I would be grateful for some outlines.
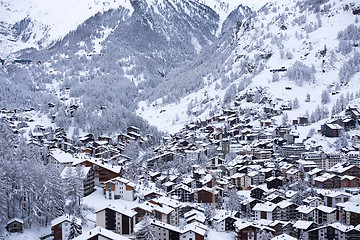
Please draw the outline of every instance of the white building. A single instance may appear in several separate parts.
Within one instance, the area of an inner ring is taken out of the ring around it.
[[[128,180],[124,178],[118,177],[115,178],[110,180],[106,182],[105,183],[105,197],[108,199],[121,199],[129,201],[133,201],[135,198],[135,190],[136,184],[131,182]]]
[[[73,162],[79,159],[72,157],[74,156],[69,153],[67,153],[59,149],[51,150],[48,156],[48,164],[50,164],[56,167],[59,171],[60,174],[64,169],[66,167],[71,167]]]
[[[110,206],[108,206],[102,209],[101,209],[96,212],[96,225],[115,232],[119,234],[128,235],[129,235],[133,234],[135,225],[136,217],[136,212],[132,210],[128,209],[122,209],[118,207]]]

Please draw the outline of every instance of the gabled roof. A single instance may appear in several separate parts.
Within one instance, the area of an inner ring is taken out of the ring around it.
[[[22,219],[18,218],[15,217],[15,218],[10,219],[7,223],[7,225],[13,222],[18,222],[22,224],[24,224],[24,221]]]
[[[72,163],[79,160],[72,155],[73,154],[67,153],[59,149],[55,149],[51,151],[50,151],[49,155],[53,157],[54,159],[60,163]]]
[[[341,195],[347,197],[352,197],[353,195],[348,193],[336,191],[331,191],[331,192],[324,195],[324,196],[333,198],[341,196]]]
[[[254,206],[252,210],[255,211],[270,212],[274,211],[277,206],[277,205],[271,202],[267,202],[263,203],[258,203]]]
[[[63,222],[68,221],[66,222],[71,222],[73,217],[67,214],[65,215],[63,215],[51,221],[51,227],[55,226]],[[76,221],[77,224],[79,225],[83,224],[82,223],[81,219],[75,217]]]
[[[96,213],[100,212],[106,209],[109,209],[126,216],[131,217],[135,216],[138,213],[130,209],[124,209],[126,208],[120,209],[119,207],[115,207],[115,206],[110,205],[108,206],[107,206],[95,212]]]
[[[285,234],[282,234],[271,239],[272,240],[297,240],[297,238],[295,238],[289,235],[284,233]]]
[[[101,159],[98,159],[87,157],[79,159],[73,162],[73,166],[76,165],[80,164],[86,161],[103,168],[115,173],[119,173],[118,174],[121,172],[122,168],[121,166],[116,166],[106,163]]]
[[[351,202],[347,201],[349,202],[337,203],[336,206],[344,208],[345,211],[360,214],[360,204],[358,203]]]
[[[237,229],[237,230],[241,230],[246,228],[249,227],[253,227],[258,229],[265,230],[273,232],[275,232],[275,230],[266,226],[261,225],[253,222],[249,222],[241,219],[238,219],[234,224]]]
[[[61,173],[60,176],[64,179],[68,177],[68,175],[67,175],[69,172],[69,170],[71,174],[77,174],[77,171],[75,167],[65,167]],[[81,173],[81,179],[87,178],[86,177],[89,172],[91,168],[89,167],[83,167],[83,165],[80,169]]]
[[[306,230],[315,222],[309,221],[299,220],[292,226],[298,229]]]
[[[175,186],[172,191],[169,192],[171,193],[177,190],[178,189],[182,189],[190,193],[192,192],[192,189],[187,186],[183,184],[178,184],[180,185]]]
[[[326,125],[331,129],[335,130],[339,130],[343,128],[338,124],[334,123],[336,124],[332,124],[328,123]]]
[[[220,210],[219,210],[215,216],[213,218],[216,222],[220,222],[228,218],[236,219],[235,214],[237,214],[237,212],[236,211]]]
[[[308,214],[316,209],[314,208],[316,207],[310,207],[302,205],[303,206],[299,206],[298,208],[295,209],[300,213]]]
[[[96,236],[102,236],[110,240],[129,240],[129,238],[123,236],[101,227],[95,227],[89,231],[84,233],[73,239],[74,240],[87,240],[92,238]]]
[[[120,177],[116,177],[116,178],[111,179],[105,182],[105,184],[109,182],[119,182],[124,183],[124,184],[134,188],[136,187],[136,184],[132,182],[130,182],[130,180]]]
[[[284,200],[280,202],[276,205],[282,209],[289,207],[290,206],[295,204],[287,200]]]
[[[174,208],[164,205],[161,206],[148,201],[140,204],[139,204],[132,209],[134,209],[139,208],[144,210],[148,212],[151,212],[156,211],[167,215],[174,211]]]
[[[315,168],[306,173],[309,175],[313,175],[323,171],[324,170],[319,168]]]
[[[325,206],[319,206],[315,208],[317,208],[317,209],[323,212],[327,213],[331,213],[337,210],[336,209],[336,208],[329,207]]]
[[[202,236],[205,236],[208,229],[207,226],[197,222],[192,222],[194,223],[189,224],[184,227],[183,232],[184,233],[191,231]]]

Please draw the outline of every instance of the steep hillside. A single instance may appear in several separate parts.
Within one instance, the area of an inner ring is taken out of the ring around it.
[[[39,51],[29,49],[21,51],[21,58],[40,63],[26,66],[11,64],[3,70],[4,84],[18,84],[17,80],[21,79],[32,87],[23,89],[16,87],[23,94],[13,94],[12,88],[4,94],[15,97],[3,98],[2,106],[22,106],[35,103],[45,102],[55,102],[57,107],[51,110],[52,115],[60,108],[62,113],[66,107],[75,104],[79,107],[74,117],[75,125],[87,131],[93,131],[97,134],[106,132],[110,133],[124,129],[131,122],[137,125],[143,125],[140,120],[132,114],[137,107],[137,100],[146,97],[146,93],[161,84],[168,73],[192,60],[216,39],[215,35],[218,28],[219,17],[217,13],[205,5],[192,1],[157,1],[131,0],[131,10],[125,7],[121,7],[98,13],[81,24],[50,48]],[[27,90],[38,92],[41,98],[32,99]],[[62,126],[69,126],[68,121],[60,121]],[[21,99],[21,96],[27,96],[26,100]],[[101,122],[106,125],[95,124]]]
[[[55,115],[59,125],[67,128],[71,126],[98,134],[122,131],[130,124],[144,126],[143,133],[148,127],[143,118],[162,130],[174,132],[188,122],[203,119],[235,104],[240,107],[239,111],[251,116],[254,122],[270,118],[274,123],[281,124],[283,115],[271,116],[263,111],[264,107],[283,108],[289,122],[300,115],[308,115],[314,124],[340,112],[345,104],[356,97],[358,64],[359,19],[352,11],[359,6],[353,1],[258,1],[249,7],[244,5],[248,1],[130,0],[118,5],[96,1],[90,4],[80,20],[65,28],[55,24],[57,17],[45,20],[54,32],[58,26],[62,30],[43,41],[32,27],[32,16],[41,9],[19,11],[19,16],[25,12],[30,11],[28,18],[19,23],[22,17],[8,18],[8,23],[3,22],[3,36],[15,37],[14,44],[21,42],[36,44],[61,39],[50,47],[42,50],[24,49],[17,53],[18,58],[33,60],[33,64],[25,65],[11,63],[11,57],[5,59],[6,63],[0,71],[2,90],[1,107],[27,107],[35,105],[50,116]],[[304,139],[311,128],[318,128],[314,125],[304,130],[299,129]],[[7,6],[9,12],[16,4],[3,1],[2,7]],[[73,105],[77,108],[70,119],[68,108]],[[48,103],[55,103],[55,108],[47,108]],[[91,13],[95,15],[85,20]]]
[[[355,74],[360,70],[356,65],[359,61],[358,37],[359,25],[359,17],[352,12],[358,6],[353,1],[319,2],[301,1],[280,1],[276,3],[270,3],[255,13],[243,18],[236,16],[238,20],[227,33],[222,35],[216,43],[201,57],[193,62],[199,63],[181,72],[155,91],[153,95],[157,100],[149,104],[145,102],[141,103],[137,112],[151,123],[165,131],[174,132],[181,128],[183,124],[210,116],[227,108],[234,107],[234,103],[246,112],[250,112],[254,123],[260,124],[258,120],[270,118],[278,125],[282,124],[283,116],[270,116],[263,112],[264,107],[291,109],[284,112],[289,122],[301,115],[308,116],[312,120],[313,124],[307,127],[296,129],[301,136],[300,140],[306,138],[311,128],[319,129],[321,119],[325,119],[340,112],[348,102],[356,97],[359,90],[359,75]],[[270,70],[282,68],[286,70],[274,73]],[[191,81],[186,80],[196,78],[197,84],[191,85]],[[322,95],[330,96],[328,100],[324,100]],[[237,9],[227,18],[237,14]],[[181,86],[186,86],[186,91],[182,91]],[[175,84],[177,89],[173,91]],[[250,100],[246,96],[252,96]]]
[[[75,2],[70,0],[56,1],[32,0],[27,1],[11,0],[5,0],[0,2],[0,39],[3,50],[2,51],[1,57],[6,57],[10,54],[25,48],[37,48],[35,49],[47,48],[62,38],[71,31],[76,29],[82,23],[97,13],[119,8],[120,6],[131,10],[130,0],[117,1],[103,0],[80,0]]]

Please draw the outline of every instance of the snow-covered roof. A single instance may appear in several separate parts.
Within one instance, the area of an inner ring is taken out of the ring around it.
[[[302,213],[307,214],[315,210],[315,207],[311,207],[303,205],[301,206],[300,206],[297,208],[295,209],[300,213]]]
[[[62,179],[63,177],[63,179],[67,177],[68,177],[69,172],[67,171],[70,171],[71,176],[77,175],[76,167],[65,167],[61,173],[60,177],[61,176]],[[84,179],[87,175],[89,172],[91,168],[89,167],[85,167],[81,166],[80,169],[81,169],[80,171],[81,175],[81,179]]]
[[[329,171],[338,173],[342,173],[356,166],[354,165],[350,165],[345,167],[341,164],[338,164],[334,165],[331,169],[330,167]]]
[[[329,124],[326,124],[329,128],[335,130],[339,130],[343,128],[338,124],[334,123],[336,124],[332,124],[328,123]]]
[[[186,225],[185,226],[183,230],[183,234],[184,233],[191,231],[198,234],[202,236],[206,236],[205,235],[208,229],[207,226],[197,222],[193,222],[193,223]]]
[[[266,202],[264,203],[258,203],[254,206],[252,210],[255,211],[270,212],[274,211],[274,210],[277,206],[277,205],[271,202]]]
[[[175,232],[177,232],[181,233],[183,231],[181,230],[177,227],[173,225],[169,224],[153,219],[151,219],[151,224],[159,227],[171,230]]]
[[[72,155],[73,154],[67,153],[59,149],[54,149],[56,150],[51,150],[49,154],[57,161],[60,163],[72,163],[79,160]]]
[[[23,224],[24,222],[22,219],[18,218],[15,217],[15,218],[10,219],[7,223],[7,225],[13,222],[15,222],[15,221],[20,223]]]
[[[136,187],[136,184],[132,182],[130,182],[130,180],[120,177],[116,177],[116,178],[111,179],[104,183],[112,182],[116,182],[117,181],[134,188]]]
[[[179,185],[175,186],[171,192],[176,191],[176,189],[181,189],[179,188],[183,189],[188,192],[192,192],[192,189],[187,186],[183,184],[177,184]]]
[[[324,170],[319,168],[315,168],[306,173],[309,175],[313,175],[323,171]]]
[[[236,178],[240,178],[246,175],[243,173],[235,173],[235,174],[231,176],[231,178],[236,179]]]
[[[341,231],[342,233],[343,231],[343,233],[348,231],[354,229],[354,226],[350,225],[350,226],[345,225],[339,222],[334,222],[336,223],[332,223],[328,225],[330,226]]]
[[[349,202],[349,201],[347,202],[337,203],[336,206],[341,207],[345,210],[343,211],[351,212],[355,213],[360,214],[360,205],[359,203]]]
[[[309,204],[310,203],[314,201],[319,200],[321,201],[321,198],[320,197],[316,197],[310,196],[306,198],[302,201]]]
[[[235,225],[236,229],[241,230],[250,226],[260,229],[269,231],[274,232],[275,230],[269,227],[262,225],[258,223],[245,221],[245,220],[240,219],[238,220],[233,224]]]
[[[294,204],[294,203],[291,202],[287,200],[284,200],[280,202],[276,205],[282,209],[286,208]]]
[[[229,217],[232,218],[236,218],[235,215],[238,212],[234,211],[224,210],[219,210],[218,212],[217,210],[217,214],[212,218],[217,222],[220,222]]]
[[[203,215],[205,214],[195,209],[192,210],[187,212],[184,214],[185,219],[186,218],[188,218],[195,215]]]
[[[187,184],[188,184],[194,181],[194,179],[190,177],[187,177],[183,179],[182,182],[182,183]]]
[[[335,209],[337,208],[334,208],[326,206],[321,205],[321,206],[316,207],[317,209],[323,212],[327,213],[331,213],[337,210]]]
[[[331,191],[331,192],[324,194],[324,196],[333,198],[341,196],[350,197],[354,196],[353,195],[349,193],[337,191]]]
[[[297,169],[291,169],[287,171],[286,174],[295,174],[301,172]]]
[[[106,239],[113,240],[128,240],[130,239],[114,232],[98,226],[82,234],[77,237],[76,237],[72,240],[87,240],[99,235],[105,237]]]
[[[150,200],[150,201],[158,203],[169,206],[173,208],[177,208],[181,206],[181,203],[180,202],[176,200],[165,196],[160,196],[162,197],[159,197],[155,199]]]
[[[109,164],[105,162],[101,159],[92,158],[88,157],[83,157],[85,158],[75,159],[77,160],[73,162],[73,166],[80,164],[87,161],[93,164],[108,170],[116,173],[120,173],[122,169],[122,167],[120,166],[116,166]]]
[[[272,240],[297,240],[297,238],[295,238],[285,233],[282,234],[271,239]]]
[[[73,217],[74,216],[71,216],[67,214],[65,215],[63,215],[51,221],[51,227],[55,226],[63,222],[68,221],[66,222],[71,222]],[[80,225],[82,224],[82,220],[78,218],[75,217],[76,221],[77,224]]]
[[[116,207],[111,205],[107,206],[95,212],[96,213],[100,212],[106,209],[109,209],[114,211],[120,213],[129,217],[132,217],[136,215],[137,213],[137,212],[130,209],[125,208],[121,208],[117,206]]]
[[[310,221],[298,220],[298,222],[297,220],[293,226],[295,228],[305,230],[309,228],[313,223],[314,222]]]
[[[152,203],[148,201],[146,202],[139,204],[132,209],[138,208],[142,209],[148,212],[156,211],[167,215],[174,211],[174,208],[173,208],[169,206],[164,205],[160,206],[156,204]]]

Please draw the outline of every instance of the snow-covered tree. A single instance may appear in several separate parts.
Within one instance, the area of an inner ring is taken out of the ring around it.
[[[137,160],[138,157],[140,152],[140,147],[137,141],[130,141],[130,143],[125,147],[124,151],[124,155],[128,156],[129,157],[133,160]]]
[[[321,98],[321,102],[322,104],[326,104],[330,102],[330,95],[328,90],[326,89],[322,91]]]
[[[151,220],[149,216],[144,216],[143,220],[137,224],[134,230],[134,236],[135,240],[156,240],[155,234],[153,229],[151,225]]]
[[[272,76],[272,82],[276,82],[279,81],[279,76],[278,72],[274,72]]]
[[[235,100],[236,96],[236,92],[237,88],[235,84],[231,84],[227,89],[224,96],[223,102],[225,103],[229,103]]]
[[[287,113],[283,113],[282,118],[282,124],[281,122],[282,126],[287,126],[288,124],[289,118]]]
[[[79,166],[78,165],[75,169],[70,167],[66,168],[65,173],[63,177],[64,181],[65,196],[67,201],[66,205],[66,209],[67,213],[73,215],[77,217],[82,217],[82,203],[84,191],[83,186],[83,167]]]
[[[293,107],[292,105],[293,109],[297,109],[301,106],[300,105],[298,98],[295,98],[293,101]]]
[[[289,68],[286,74],[286,75],[290,80],[295,81],[296,84],[300,86],[302,86],[303,82],[315,82],[315,76],[313,70],[309,67],[303,64],[302,62],[296,61],[293,66]]]
[[[74,238],[82,234],[82,228],[78,223],[77,219],[73,216],[71,220],[69,232],[68,238],[69,240]]]
[[[241,211],[241,204],[240,202],[241,200],[235,189],[234,189],[230,191],[224,202],[224,206],[227,210],[234,211]]]

